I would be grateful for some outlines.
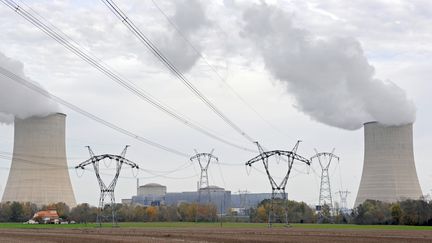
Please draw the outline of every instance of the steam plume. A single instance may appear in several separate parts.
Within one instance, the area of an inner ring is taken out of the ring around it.
[[[44,116],[59,111],[58,105],[52,101],[17,83],[0,74],[0,123],[13,123],[15,116],[22,119],[34,116]],[[24,66],[21,62],[11,59],[0,52],[0,66],[20,76],[29,80],[25,75],[23,70]]]
[[[288,91],[296,98],[296,108],[305,113],[315,120],[329,125],[346,129],[359,129],[364,122],[375,121],[390,125],[398,125],[413,122],[415,118],[415,107],[412,101],[407,98],[405,91],[389,81],[385,82],[374,77],[374,67],[369,64],[358,41],[352,38],[339,37],[319,38],[304,30],[294,27],[288,14],[282,10],[264,3],[249,6],[243,13],[244,25],[241,32],[242,36],[252,41],[262,57],[267,68],[273,76],[286,84]]]

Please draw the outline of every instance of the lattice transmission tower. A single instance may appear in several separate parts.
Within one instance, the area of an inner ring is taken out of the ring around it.
[[[105,203],[105,198],[108,197],[110,198],[111,213],[113,226],[117,226],[117,223],[115,207],[115,196],[114,192],[123,164],[130,166],[133,169],[139,169],[139,166],[135,163],[125,158],[126,152],[129,145],[127,145],[123,150],[120,155],[105,154],[99,155],[95,155],[90,146],[86,146],[88,149],[91,158],[79,164],[75,169],[84,169],[87,165],[92,165],[100,188],[100,195],[99,199],[98,212],[96,222],[101,228],[102,220],[102,214],[104,209]],[[102,179],[100,175],[100,171],[99,166],[101,161],[106,159],[115,160],[116,162],[116,173],[108,186]]]
[[[200,179],[198,183],[198,203],[201,203],[201,195],[202,191],[206,191],[208,195],[207,199],[209,204],[211,202],[210,191],[210,187],[208,175],[208,169],[212,161],[217,162],[218,162],[218,158],[217,157],[213,155],[214,149],[209,153],[198,153],[195,149],[195,155],[190,158],[191,163],[192,162],[197,161],[200,167]]]
[[[299,145],[300,141],[299,140],[291,151],[277,150],[269,151],[265,151],[258,142],[255,142],[261,155],[259,155],[253,158],[246,162],[246,166],[250,166],[257,162],[262,161],[269,181],[272,189],[271,203],[269,213],[268,222],[268,226],[272,228],[272,224],[274,221],[276,216],[274,210],[274,206],[277,201],[283,203],[284,217],[284,221],[288,226],[288,213],[287,194],[285,190],[291,170],[293,166],[294,161],[303,162],[310,166],[310,160],[305,158],[301,156],[296,153]],[[275,179],[272,176],[269,170],[269,163],[268,159],[274,156],[286,159],[287,165],[286,171],[284,176],[281,182],[277,183]]]
[[[249,191],[245,190],[240,190],[238,191],[240,204],[239,203],[240,208],[245,208],[249,206],[248,195]]]
[[[239,210],[240,215],[249,215],[249,210],[250,212],[249,206],[250,208],[250,203],[248,197],[249,191],[245,190],[240,190],[238,191],[239,197],[239,204],[240,212]]]
[[[333,204],[331,188],[329,170],[331,163],[333,159],[337,159],[337,161],[339,161],[339,157],[333,154],[335,149],[333,149],[331,153],[325,152],[320,152],[320,153],[315,149],[316,154],[309,159],[312,161],[315,159],[317,159],[320,165],[321,169],[321,179],[320,188],[319,201],[318,206],[319,204],[319,209],[321,209],[323,205],[328,205],[330,208],[330,213],[333,209]]]
[[[350,193],[350,191],[346,190],[341,190],[336,193],[339,194],[340,198],[340,209],[343,213],[347,213],[348,211],[347,198]]]

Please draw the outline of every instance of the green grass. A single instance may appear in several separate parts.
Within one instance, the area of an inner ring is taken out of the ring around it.
[[[219,222],[202,222],[198,223],[192,222],[140,222],[129,222],[131,223],[125,222],[127,223],[121,223],[119,227],[138,227],[161,228],[210,228],[221,227]],[[223,222],[222,226],[229,228],[243,228],[248,227],[248,228],[252,227],[254,228],[267,227],[267,224],[258,223],[254,224],[250,223],[239,223]]]
[[[333,224],[292,224],[291,226],[296,228],[313,229],[339,229],[380,230],[432,230],[432,226],[414,226],[392,225],[355,225]],[[206,223],[184,222],[125,222],[118,225],[123,228],[219,228],[221,223]],[[57,228],[75,228],[95,228],[96,224],[93,223],[89,224],[70,224],[66,225],[40,224],[36,225],[17,223],[0,223],[0,229],[5,228]],[[222,227],[229,228],[266,228],[268,224],[262,223],[234,223],[224,222]],[[284,227],[284,224],[274,224],[273,227],[277,228]],[[111,223],[104,223],[102,227],[111,227]]]
[[[317,229],[362,229],[383,230],[432,230],[432,226],[419,226],[397,225],[365,225],[343,224],[293,224],[294,227],[302,228]]]
[[[219,222],[211,223],[202,222],[198,223],[192,222],[123,222],[119,223],[119,227],[132,228],[212,228],[221,227]],[[65,224],[61,225],[47,224],[33,224],[11,223],[0,223],[0,229],[5,228],[94,228],[98,226],[94,223],[84,224]],[[232,223],[224,222],[222,227],[235,228],[260,228],[267,227],[267,224],[261,223]],[[112,227],[112,224],[107,222],[102,224],[102,227]],[[282,227],[282,224],[276,224],[275,227]]]
[[[69,225],[63,224],[64,225],[56,224],[58,225],[50,224],[33,224],[13,223],[0,223],[0,229],[4,229],[9,228],[7,229],[16,228],[78,228],[93,227],[96,225],[92,224],[86,224],[88,225],[82,224],[67,224]]]

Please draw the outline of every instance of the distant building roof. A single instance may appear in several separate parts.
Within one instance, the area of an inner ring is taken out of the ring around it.
[[[210,186],[203,188],[199,189],[202,190],[219,190],[217,191],[225,190],[224,188],[213,185],[210,185]]]
[[[146,184],[139,187],[167,187],[165,186],[160,184],[154,183],[150,183]]]
[[[59,217],[59,216],[56,210],[46,210],[44,211],[40,211],[35,213],[33,217],[34,218],[40,217],[41,218],[58,219]]]

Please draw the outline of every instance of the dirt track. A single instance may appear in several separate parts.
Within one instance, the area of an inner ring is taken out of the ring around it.
[[[200,229],[187,228],[183,229],[127,228],[106,228],[98,229],[0,229],[0,242],[75,242],[79,243],[92,242],[377,242],[381,243],[390,242],[432,242],[432,231],[414,230],[407,231],[391,230],[351,230],[284,228],[272,229],[226,229],[222,228]]]

